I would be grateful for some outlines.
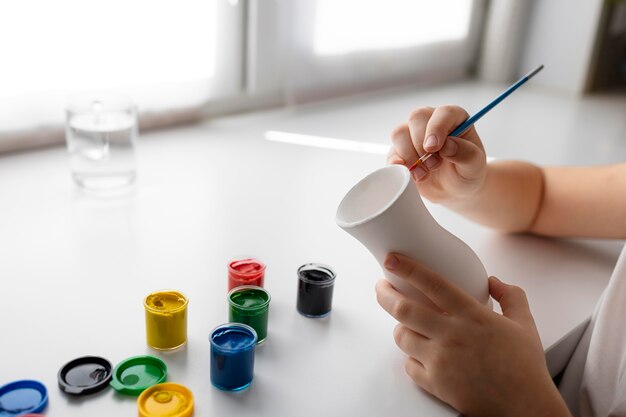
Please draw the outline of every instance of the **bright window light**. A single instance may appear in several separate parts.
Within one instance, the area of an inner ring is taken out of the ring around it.
[[[359,141],[310,135],[277,131],[267,131],[264,136],[266,140],[297,145],[322,148],[336,150],[348,151],[365,153],[386,155],[390,149],[390,145]]]
[[[304,146],[314,147],[335,150],[383,155],[387,155],[390,150],[391,145],[385,144],[334,138],[279,131],[266,131],[264,135],[265,139],[269,141]],[[493,157],[487,156],[487,162],[491,162],[497,159]]]
[[[2,55],[2,70],[0,74],[0,98],[39,92],[114,88],[186,81],[209,78],[215,73],[216,13],[216,2],[211,0],[179,0],[175,2],[163,0],[116,0],[96,1],[74,0],[21,0],[5,2],[0,8],[0,48]]]
[[[317,0],[314,31],[314,52],[318,55],[337,55],[360,51],[404,48],[431,43],[464,39],[468,35],[472,5],[472,0],[438,0],[434,1],[398,0]]]

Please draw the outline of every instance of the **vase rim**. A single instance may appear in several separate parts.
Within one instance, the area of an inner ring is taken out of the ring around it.
[[[364,177],[348,191],[339,204],[336,214],[335,220],[338,225],[343,228],[352,228],[363,224],[369,222],[379,216],[390,208],[395,203],[405,190],[410,181],[410,173],[407,167],[403,165],[389,165],[373,172]],[[398,171],[402,173],[402,182],[398,189],[389,200],[383,206],[367,216],[353,221],[345,221],[340,214],[344,205],[362,184],[375,176],[381,175],[381,172],[388,171],[390,170]]]

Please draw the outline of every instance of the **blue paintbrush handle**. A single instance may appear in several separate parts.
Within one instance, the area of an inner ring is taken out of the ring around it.
[[[464,133],[470,126],[476,122],[513,92],[531,78],[543,68],[543,65],[541,65],[521,78],[482,109],[478,112],[469,118],[455,129],[455,130],[451,132],[449,136],[458,136]]]

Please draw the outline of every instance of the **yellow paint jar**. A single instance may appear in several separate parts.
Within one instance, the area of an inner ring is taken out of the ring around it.
[[[144,299],[144,303],[146,322],[146,330],[147,344],[152,348],[159,350],[172,350],[184,346],[187,340],[187,314],[188,298],[179,292],[170,290],[164,290],[151,293]]]

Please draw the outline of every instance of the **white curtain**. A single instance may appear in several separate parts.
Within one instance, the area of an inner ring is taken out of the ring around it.
[[[242,8],[238,1],[218,0],[179,0],[175,2],[160,0],[21,0],[1,2],[0,8],[0,139],[25,138],[20,132],[39,131],[61,126],[64,121],[64,106],[68,96],[75,93],[102,91],[122,93],[131,97],[143,113],[157,112],[198,107],[209,100],[238,93],[241,87]]]
[[[292,102],[299,102],[359,91],[364,89],[425,81],[447,80],[464,76],[475,61],[481,31],[480,26],[484,6],[481,0],[447,0],[427,1],[392,0],[293,0],[284,5],[289,8],[287,24],[291,32],[289,36],[290,42],[287,64],[287,92]]]

